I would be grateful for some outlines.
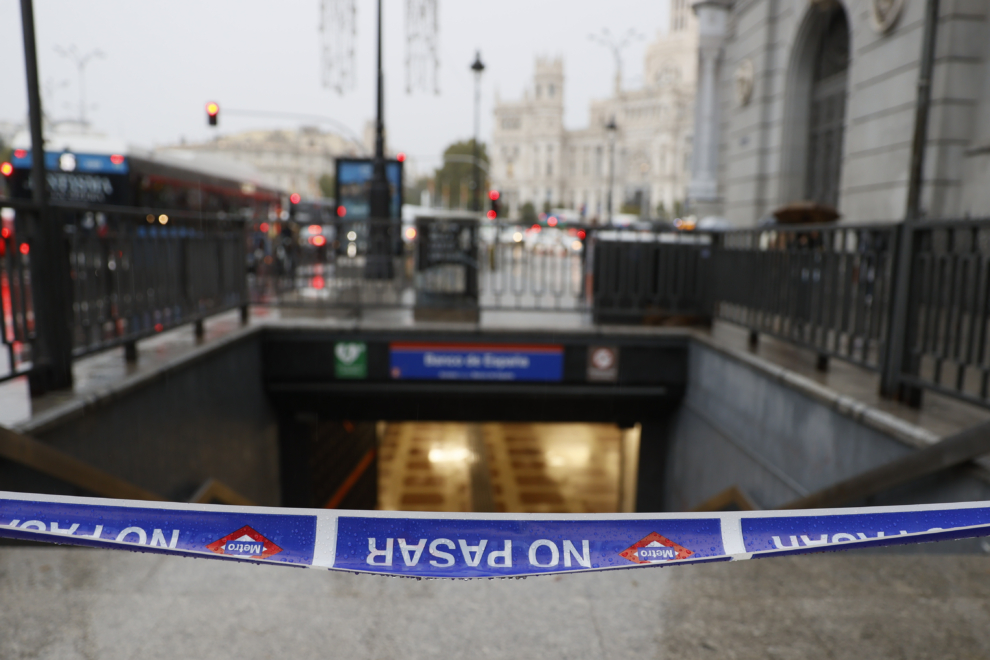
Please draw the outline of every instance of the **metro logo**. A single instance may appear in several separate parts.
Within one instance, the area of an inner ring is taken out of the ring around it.
[[[638,564],[644,564],[686,559],[692,556],[694,552],[683,547],[658,533],[654,532],[645,537],[625,550],[619,553],[623,558]]]
[[[281,552],[283,549],[253,529],[249,526],[244,526],[236,531],[206,546],[208,550],[221,555],[265,559]]]

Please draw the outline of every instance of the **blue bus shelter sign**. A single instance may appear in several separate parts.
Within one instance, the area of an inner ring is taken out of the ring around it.
[[[563,347],[555,345],[499,345],[456,343],[391,343],[390,348],[390,371],[392,379],[413,380],[458,380],[491,381],[560,382],[563,376]]]

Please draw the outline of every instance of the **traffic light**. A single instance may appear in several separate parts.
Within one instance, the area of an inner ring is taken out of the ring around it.
[[[208,124],[211,126],[216,126],[218,123],[219,105],[214,102],[210,102],[206,104],[206,109],[208,117]]]
[[[13,165],[9,162],[0,163],[0,173],[4,176],[10,176],[13,172]]]
[[[296,221],[296,217],[299,203],[301,202],[301,197],[299,193],[292,193],[289,198],[290,205],[289,208],[289,221]]]
[[[490,209],[487,214],[488,220],[493,220],[497,219],[500,213],[500,193],[496,190],[491,190],[489,193],[490,205]]]

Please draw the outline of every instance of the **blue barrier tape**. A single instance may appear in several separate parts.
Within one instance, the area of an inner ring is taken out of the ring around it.
[[[990,536],[990,502],[796,511],[659,514],[510,515],[310,510],[158,503],[0,492],[0,537],[138,551],[410,577],[447,578],[507,577],[721,561],[984,536]]]

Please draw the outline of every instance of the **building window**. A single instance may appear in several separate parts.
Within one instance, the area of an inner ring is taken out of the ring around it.
[[[551,177],[553,174],[553,147],[548,145],[547,150],[546,175]]]
[[[849,28],[844,10],[837,8],[832,13],[822,39],[814,71],[811,94],[805,191],[805,197],[818,203],[834,207],[838,207],[849,62]]]
[[[547,89],[548,91],[548,96],[549,98],[553,98],[555,94],[555,87],[553,84],[549,84]]]

